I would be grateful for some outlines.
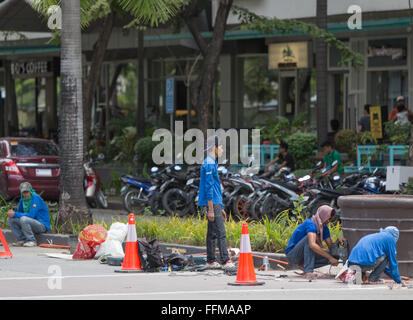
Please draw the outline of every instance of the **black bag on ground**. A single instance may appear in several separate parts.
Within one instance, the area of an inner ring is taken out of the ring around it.
[[[179,267],[184,267],[188,265],[189,263],[189,261],[187,257],[178,252],[174,253],[172,253],[164,257],[164,260],[167,265],[175,265]]]
[[[165,266],[162,253],[160,249],[158,240],[156,239],[149,242],[144,238],[138,238],[137,241],[139,250],[138,250],[142,266],[145,271],[152,270]],[[146,259],[142,256],[146,253]]]

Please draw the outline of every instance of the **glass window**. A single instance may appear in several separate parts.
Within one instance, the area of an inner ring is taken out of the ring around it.
[[[370,100],[366,102],[373,105],[382,106],[388,106],[388,113],[395,107],[395,101],[397,97],[401,95],[405,97],[405,102],[407,107],[409,107],[408,92],[408,71],[373,71],[368,73],[369,75],[368,81],[370,94],[369,95]]]
[[[268,58],[265,54],[265,56],[247,58],[243,58],[244,80],[244,92],[243,103],[244,125],[251,127],[263,124],[269,119],[275,119],[278,115],[279,110],[278,99],[278,76],[276,71],[268,69]]]
[[[404,66],[407,65],[407,38],[403,38],[399,39],[370,40],[368,40],[368,66],[371,67],[400,66]]]
[[[14,141],[10,142],[11,148],[11,155],[14,156],[58,156],[58,151],[57,147],[54,143],[48,142],[21,142]]]
[[[339,65],[339,63],[342,58],[342,56],[339,50],[335,47],[333,47],[329,46],[329,67],[334,68],[344,68],[347,66]],[[348,42],[341,40],[344,44],[348,46],[349,44]]]

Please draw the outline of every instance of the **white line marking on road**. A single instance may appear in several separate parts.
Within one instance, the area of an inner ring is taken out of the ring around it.
[[[232,293],[230,294],[239,293],[258,293],[293,292],[309,292],[314,291],[318,292],[323,291],[333,291],[338,289],[330,288],[300,288],[298,289],[258,289],[254,290],[250,289],[242,290],[236,290],[232,289],[226,290],[202,291],[184,291],[162,292],[152,292],[130,293],[119,293],[89,294],[67,295],[60,295],[38,296],[14,297],[0,297],[0,300],[33,299],[48,299],[71,298],[81,298],[104,297],[139,296],[149,296],[166,295],[189,294],[213,294]],[[385,286],[379,286],[381,287],[357,288],[343,288],[349,290],[360,290],[367,291],[381,289],[389,289]]]
[[[124,273],[125,274],[119,273],[114,273],[113,275],[109,274],[105,275],[82,275],[64,276],[60,277],[63,279],[78,278],[98,278],[103,277],[101,278],[108,277],[124,277],[141,276],[145,275],[146,276],[150,275],[151,276],[158,276],[161,274],[151,273],[128,273],[130,274]],[[15,280],[42,280],[51,278],[48,276],[40,276],[38,277],[16,277],[0,278],[0,281]],[[169,274],[170,273],[165,273],[165,275]]]

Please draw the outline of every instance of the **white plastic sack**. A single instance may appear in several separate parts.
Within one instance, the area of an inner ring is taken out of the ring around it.
[[[122,246],[122,244],[126,237],[128,228],[127,224],[122,223],[118,222],[114,222],[111,226],[108,232],[105,242],[102,243],[97,252],[95,256],[96,259],[103,257],[113,256],[114,257],[124,257],[124,252]]]

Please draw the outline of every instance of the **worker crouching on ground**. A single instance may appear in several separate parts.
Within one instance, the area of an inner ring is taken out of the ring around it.
[[[398,269],[398,263],[396,255],[396,246],[399,236],[399,230],[393,226],[389,226],[377,233],[367,235],[361,238],[352,250],[348,259],[348,266],[355,265],[359,265],[362,272],[364,281],[370,283],[380,283],[380,277],[383,272],[391,278],[397,283],[402,283],[402,277],[400,277]],[[372,270],[368,279],[365,280],[366,272],[366,271]]]
[[[18,240],[18,242],[12,245],[16,246],[33,247],[37,245],[36,239],[34,233],[39,234],[50,230],[50,220],[48,208],[43,200],[32,188],[31,183],[25,182],[20,185],[21,199],[20,199],[17,211],[9,210],[7,214],[8,216],[7,222],[10,227],[13,234]]]
[[[226,246],[226,232],[224,222],[226,219],[226,214],[223,208],[222,194],[221,185],[218,173],[218,168],[217,159],[223,154],[223,147],[218,142],[218,136],[214,136],[207,139],[207,147],[205,150],[208,154],[201,167],[198,205],[200,206],[208,218],[207,237],[206,241],[207,249],[207,264],[208,268],[215,269],[222,268],[215,258],[216,244],[217,241],[220,254],[220,261],[225,269],[232,269],[236,267],[230,258]]]
[[[338,266],[338,260],[327,251],[323,250],[323,240],[331,251],[333,247],[333,243],[330,237],[328,226],[335,214],[335,210],[329,206],[325,205],[319,208],[314,216],[304,221],[301,225],[296,228],[291,237],[285,251],[290,265],[298,265],[298,267],[304,271],[304,277],[308,279],[314,279],[318,276],[314,273],[314,269],[330,264],[333,266]]]

